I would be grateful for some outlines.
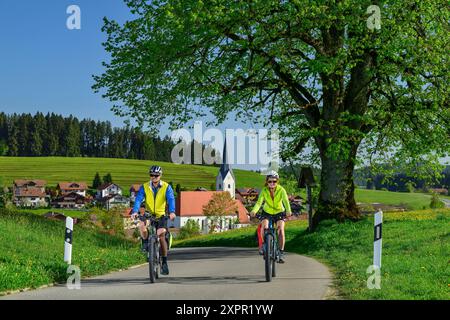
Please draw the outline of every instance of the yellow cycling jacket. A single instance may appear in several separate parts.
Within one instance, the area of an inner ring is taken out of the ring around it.
[[[254,207],[252,211],[253,213],[257,213],[261,207],[262,203],[264,202],[263,210],[267,213],[273,215],[283,212],[291,213],[291,209],[286,190],[281,186],[277,185],[274,192],[274,198],[272,199],[269,188],[268,187],[264,187],[259,195],[257,202]]]
[[[166,207],[166,192],[169,185],[165,182],[161,180],[161,188],[157,191],[156,197],[150,186],[151,182],[149,182],[144,184],[145,196],[145,202],[146,210],[153,214],[158,218],[165,215]]]

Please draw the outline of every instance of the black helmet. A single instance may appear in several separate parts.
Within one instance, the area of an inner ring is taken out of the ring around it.
[[[152,166],[149,170],[149,174],[157,174],[161,175],[163,172],[161,167],[159,166]]]

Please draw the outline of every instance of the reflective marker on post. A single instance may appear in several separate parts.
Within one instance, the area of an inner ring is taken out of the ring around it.
[[[375,212],[374,225],[374,252],[373,265],[379,267],[377,268],[381,268],[381,264],[382,242],[382,229],[383,213],[381,210],[376,213]]]
[[[66,221],[65,241],[64,260],[64,261],[68,263],[69,265],[71,264],[72,250],[72,245],[73,225],[73,219],[67,216]]]

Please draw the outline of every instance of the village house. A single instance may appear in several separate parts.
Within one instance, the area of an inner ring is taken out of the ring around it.
[[[59,196],[52,201],[52,207],[57,208],[61,208],[80,209],[84,208],[90,201],[90,199],[76,192],[72,192],[70,193],[66,193]]]
[[[86,197],[87,185],[85,182],[59,182],[57,186],[58,195],[63,195],[71,193],[76,193],[84,197]]]
[[[297,214],[301,214],[302,209],[304,209],[304,206],[303,208],[302,203],[303,199],[299,196],[290,195],[288,198],[289,200],[292,212],[292,213]]]
[[[45,189],[46,181],[42,180],[15,180],[13,186],[13,201],[16,206],[21,207],[30,207],[35,208],[40,207],[44,207],[48,206],[49,197],[46,193]]]
[[[130,199],[122,195],[122,190],[117,184],[113,183],[107,183],[100,186],[97,190],[96,198],[98,202],[102,204],[107,210],[109,210],[115,207],[122,206],[126,207],[130,206]]]
[[[113,195],[122,195],[122,190],[117,184],[111,183],[107,183],[98,187],[97,190],[96,198],[97,200],[101,200],[108,196]]]
[[[130,199],[120,194],[111,194],[101,199],[100,202],[104,204],[106,210],[110,210],[115,207],[128,207],[130,204]]]
[[[262,190],[258,188],[237,188],[236,191],[236,199],[240,200],[245,204],[253,203],[257,201],[259,194]]]

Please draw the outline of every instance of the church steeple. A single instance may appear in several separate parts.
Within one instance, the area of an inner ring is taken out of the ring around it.
[[[223,179],[225,178],[228,172],[230,172],[233,177],[233,179],[235,178],[231,167],[228,162],[227,147],[227,142],[225,138],[223,153],[223,160],[220,169],[220,173]]]
[[[235,177],[230,164],[228,163],[227,144],[226,140],[225,140],[223,152],[223,160],[218,174],[216,178],[216,190],[221,191],[228,191],[233,199],[235,196]]]

